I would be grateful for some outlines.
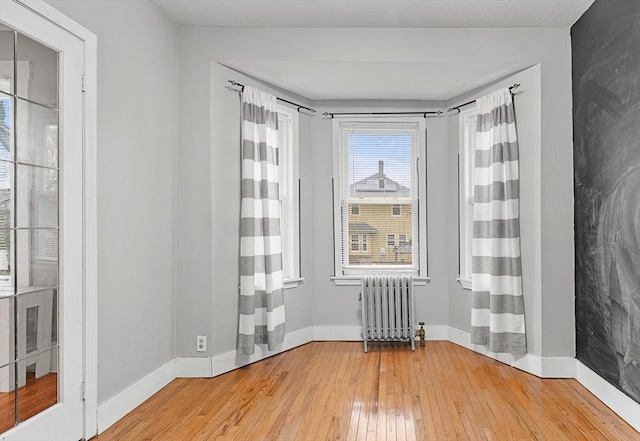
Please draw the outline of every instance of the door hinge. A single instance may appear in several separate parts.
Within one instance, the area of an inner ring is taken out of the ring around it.
[[[81,397],[84,402],[86,399],[86,382],[83,381],[81,384]]]
[[[82,91],[83,93],[86,92],[86,77],[83,73],[82,78]]]

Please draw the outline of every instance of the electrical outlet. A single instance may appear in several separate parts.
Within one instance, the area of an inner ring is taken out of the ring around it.
[[[204,335],[198,335],[196,338],[197,343],[196,347],[196,351],[199,352],[206,352],[206,336]]]

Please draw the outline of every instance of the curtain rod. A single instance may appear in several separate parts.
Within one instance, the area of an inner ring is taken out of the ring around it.
[[[316,113],[316,110],[290,101],[279,97],[276,97],[277,100],[290,104],[296,107],[299,113],[301,109],[304,109],[312,113]],[[239,83],[234,80],[228,80],[228,81],[232,86],[236,86],[241,88],[240,92],[241,91],[243,90],[245,86],[243,84]],[[226,86],[231,90],[237,91],[237,90],[230,88],[232,87]]]
[[[337,113],[323,112],[322,116],[334,118],[334,116],[351,115],[423,115],[424,119],[429,115],[440,116],[444,113],[441,111],[418,111],[414,112],[361,112],[347,112]]]
[[[468,105],[473,104],[477,101],[476,100],[474,100],[461,104],[457,106],[450,107],[447,111],[449,113],[455,110],[457,110],[459,114],[460,112],[460,108]],[[509,86],[509,91],[510,91],[512,95],[514,95],[522,92],[515,92],[513,91],[522,85],[518,83],[517,83],[510,87]]]

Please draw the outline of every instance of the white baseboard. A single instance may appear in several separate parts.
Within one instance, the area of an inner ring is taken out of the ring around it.
[[[429,341],[444,341],[448,340],[449,330],[449,326],[443,325],[426,325],[425,328],[425,339]]]
[[[571,379],[576,378],[576,359],[569,357],[542,357],[542,378],[560,378]]]
[[[179,378],[209,378],[213,376],[213,359],[210,357],[178,357],[176,360],[176,376]]]
[[[496,353],[488,351],[485,345],[476,345],[471,343],[471,336],[469,332],[452,327],[448,327],[449,331],[448,340],[454,343],[524,371],[542,378],[575,378],[575,359],[571,357],[542,357],[531,354],[517,355]]]
[[[529,354],[518,358],[505,354],[497,354],[488,352],[484,346],[470,344],[470,333],[449,326],[449,341],[525,371],[542,378],[574,378],[636,430],[640,433],[640,405],[574,358],[566,357],[541,357]]]
[[[273,351],[268,351],[265,345],[258,345],[254,354],[250,356],[243,355],[236,350],[221,354],[213,357],[213,369],[212,376],[217,376],[231,371],[238,368],[264,359],[280,353],[308,343],[312,341],[312,328],[308,327],[299,330],[290,332],[285,335],[284,341],[280,348]]]
[[[471,343],[471,336],[469,332],[452,327],[448,327],[448,340],[454,343],[478,353],[484,355],[511,366],[540,377],[542,373],[541,362],[540,357],[534,356],[530,354],[526,354],[518,356],[511,354],[501,354],[488,351],[486,347],[482,345],[476,345]]]
[[[313,326],[313,341],[362,341],[362,326]]]
[[[162,366],[104,403],[98,406],[97,411],[97,415],[98,433],[101,433],[168,384],[176,377],[176,360],[174,359]]]
[[[281,347],[274,351],[268,351],[264,345],[259,345],[254,356],[243,356],[235,350],[212,357],[180,357],[169,362],[98,407],[98,434],[102,432],[169,383],[176,377],[196,377],[205,378],[214,377],[313,341],[361,341],[361,326],[312,326],[288,333]],[[470,332],[447,326],[425,326],[427,340],[447,340],[484,355],[542,378],[575,378],[599,399],[640,433],[640,405],[610,384],[574,358],[564,357],[542,357],[530,354],[516,357],[510,354],[498,354],[487,351],[485,346],[471,344]]]
[[[640,403],[636,402],[608,382],[579,361],[575,360],[575,379],[592,393],[601,401],[632,426],[636,431],[640,432]]]
[[[313,341],[362,341],[362,326],[356,326],[313,326]],[[426,340],[447,340],[449,327],[447,326],[427,325],[429,326],[425,326],[425,336]]]
[[[211,357],[181,357],[177,358],[177,378],[189,378],[193,377],[206,378],[214,377],[231,371],[238,368],[264,359],[310,342],[312,341],[313,331],[311,327],[300,329],[286,334],[282,346],[273,351],[268,351],[265,345],[257,345],[255,353],[250,356],[246,356],[235,350]]]

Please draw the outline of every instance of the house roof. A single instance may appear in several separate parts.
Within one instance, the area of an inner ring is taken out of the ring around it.
[[[373,227],[367,223],[349,223],[349,231],[359,232],[364,233],[377,233],[378,229],[374,227]]]
[[[379,195],[410,197],[410,189],[389,178],[384,172],[384,161],[379,161],[379,170],[378,172],[351,185],[351,195],[356,196],[368,196]]]

